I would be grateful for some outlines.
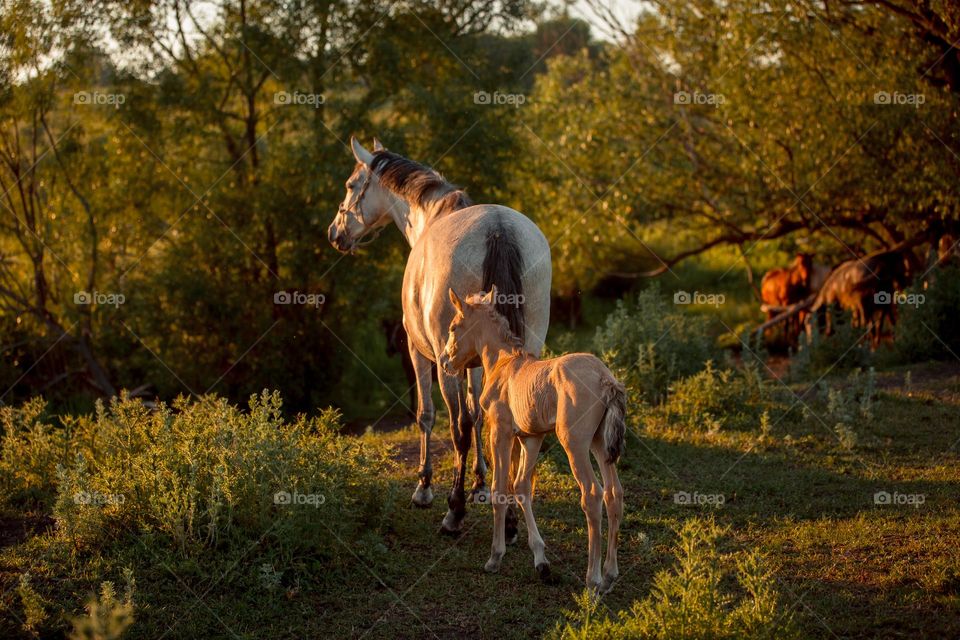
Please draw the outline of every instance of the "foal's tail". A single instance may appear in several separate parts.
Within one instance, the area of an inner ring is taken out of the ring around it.
[[[607,375],[601,379],[601,399],[606,407],[601,423],[604,447],[608,455],[608,462],[615,465],[625,448],[625,410],[626,402],[624,385],[619,382],[611,376]]]

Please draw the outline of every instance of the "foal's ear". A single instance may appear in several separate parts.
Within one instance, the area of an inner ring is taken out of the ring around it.
[[[374,137],[374,152],[384,151],[386,149],[385,148],[378,138]]]
[[[355,136],[351,136],[350,144],[354,156],[357,162],[369,167],[372,160],[372,154],[362,146],[362,144],[357,140]]]
[[[493,304],[496,299],[497,295],[497,289],[495,284],[492,284],[489,292],[482,297],[480,302],[485,305],[489,305]]]
[[[452,304],[458,313],[462,314],[463,312],[461,299],[460,299],[452,288],[449,288],[448,291],[449,297]]]

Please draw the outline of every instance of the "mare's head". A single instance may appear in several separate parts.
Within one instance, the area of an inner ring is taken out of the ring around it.
[[[351,136],[351,147],[357,164],[345,184],[346,192],[343,202],[339,205],[338,212],[328,229],[328,239],[332,246],[343,253],[350,252],[374,239],[376,234],[365,242],[361,242],[369,233],[376,232],[392,221],[390,210],[397,203],[388,191],[381,186],[379,177],[372,166],[376,152],[384,151],[383,146],[375,139],[373,153],[364,148],[355,138]]]

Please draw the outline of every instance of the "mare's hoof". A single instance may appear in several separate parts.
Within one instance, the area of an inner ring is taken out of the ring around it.
[[[553,584],[552,576],[550,568],[550,565],[547,561],[536,566],[536,570],[540,580],[546,584]]]
[[[440,529],[440,533],[444,535],[455,536],[453,537],[459,536],[462,531],[463,525],[463,516],[458,517],[449,509],[443,520]]]
[[[411,499],[413,505],[419,508],[427,508],[432,504],[433,498],[433,493],[431,487],[426,487],[418,486]]]
[[[487,561],[484,567],[485,571],[489,573],[496,573],[500,571],[501,561],[492,558]]]

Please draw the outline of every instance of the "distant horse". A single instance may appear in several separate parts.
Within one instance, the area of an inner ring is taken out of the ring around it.
[[[815,318],[819,311],[826,313],[826,333],[831,335],[833,322],[830,307],[838,306],[851,312],[853,326],[869,328],[874,348],[879,344],[885,319],[889,319],[892,325],[896,323],[895,294],[907,285],[909,260],[903,251],[881,251],[864,257],[850,260],[840,264],[831,272],[810,308],[810,316]],[[812,329],[812,324],[808,318],[808,334]]]
[[[581,492],[580,502],[588,524],[588,555],[586,585],[593,590],[608,591],[618,576],[617,551],[619,525],[623,518],[623,491],[615,466],[625,446],[625,388],[595,355],[583,353],[569,354],[543,361],[523,350],[523,342],[513,334],[507,320],[494,308],[497,292],[495,285],[487,294],[475,294],[463,302],[451,288],[448,295],[457,312],[449,327],[449,336],[441,366],[455,372],[480,356],[486,378],[480,402],[489,423],[493,476],[494,531],[491,555],[485,567],[488,572],[498,571],[505,551],[505,526],[507,502],[513,498],[522,506],[535,568],[542,578],[549,575],[549,564],[532,509],[533,488],[532,479],[540,447],[546,435],[555,431],[568,457],[569,464]],[[606,507],[608,526],[607,554],[601,575],[601,505]],[[520,440],[520,461],[512,492],[509,486],[508,472],[516,440]],[[604,485],[599,484],[590,461],[591,452],[600,470]]]
[[[810,293],[810,283],[813,272],[813,257],[809,254],[802,253],[797,255],[792,266],[787,268],[775,268],[766,273],[761,282],[761,298],[767,309],[768,320],[773,318],[778,312],[777,310],[797,303],[808,297]],[[788,342],[792,342],[798,334],[802,325],[796,316],[787,319],[785,326],[785,335]]]
[[[444,348],[454,311],[447,295],[449,287],[462,292],[487,290],[495,284],[501,293],[496,308],[508,318],[512,330],[523,339],[524,348],[539,355],[548,329],[551,280],[550,246],[537,226],[521,213],[500,205],[473,205],[465,193],[430,168],[388,151],[376,142],[372,153],[351,137],[351,145],[356,165],[346,184],[346,194],[328,231],[328,240],[339,252],[350,253],[372,241],[367,236],[394,222],[411,246],[405,269],[402,293],[403,320],[417,381],[417,422],[421,431],[419,481],[412,498],[413,504],[426,507],[432,503],[430,441],[435,418],[431,392],[431,363],[437,362]],[[483,501],[489,493],[485,482],[486,466],[482,456],[479,392],[482,372],[477,361],[467,375],[469,392],[463,393],[463,376],[438,371],[439,383],[448,412],[455,453],[454,480],[441,530],[453,534],[461,530],[466,508],[464,485],[467,460],[475,430],[476,446],[474,497]]]

